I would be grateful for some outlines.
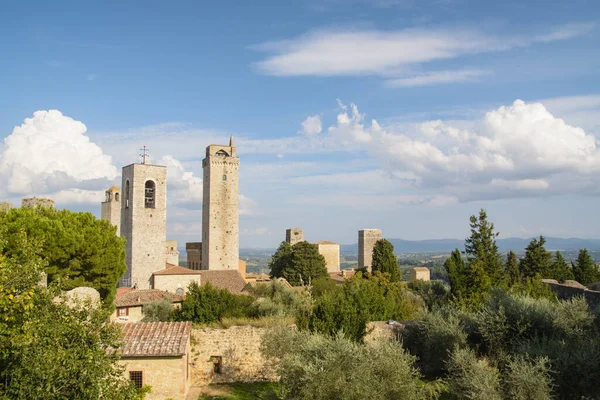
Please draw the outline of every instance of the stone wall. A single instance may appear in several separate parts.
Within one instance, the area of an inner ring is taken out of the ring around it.
[[[185,399],[191,382],[189,378],[190,370],[188,363],[188,354],[181,357],[131,357],[120,359],[119,364],[125,366],[125,376],[129,379],[129,371],[143,371],[143,384],[151,386],[151,392],[145,398],[149,400],[162,400],[170,398],[175,399]]]
[[[101,203],[101,219],[109,221],[112,225],[116,227],[116,235],[120,236],[121,213],[120,190],[114,186],[109,189],[105,191],[105,201]]]
[[[176,293],[178,288],[183,289],[184,293],[187,292],[188,287],[190,283],[195,282],[200,285],[201,277],[199,273],[197,274],[189,274],[157,275],[153,275],[153,289],[157,289],[170,292],[171,293]]]
[[[177,248],[177,241],[175,240],[167,240],[165,243],[165,249],[166,263],[174,265],[179,265],[179,252]]]
[[[266,328],[247,326],[232,326],[227,329],[221,328],[200,328],[192,329],[191,336],[192,379],[193,385],[199,386],[211,383],[242,382],[275,381],[279,379],[273,369],[260,354],[260,345]],[[215,363],[219,361],[217,357],[221,357],[221,373],[215,372]]]
[[[186,242],[187,264],[187,268],[195,270],[201,270],[202,254],[202,242]]]
[[[600,305],[600,292],[572,286],[561,284],[553,280],[544,279],[543,282],[549,285],[551,289],[555,292],[558,298],[562,300],[569,299],[575,297],[579,297],[583,296],[591,307],[594,307]]]
[[[367,267],[370,272],[371,268],[373,248],[375,244],[378,240],[382,239],[382,234],[381,230],[375,229],[366,229],[358,231],[358,267],[359,269]]]
[[[12,203],[8,202],[0,202],[0,212],[5,211],[9,211],[12,207]]]
[[[339,244],[330,242],[317,242],[318,250],[320,254],[324,256],[326,263],[326,267],[328,272],[336,272],[340,271],[340,248]]]
[[[410,269],[409,281],[421,280],[426,281],[430,281],[430,270],[426,267],[416,267]]]
[[[21,206],[25,208],[45,207],[50,208],[54,208],[54,201],[50,199],[46,198],[40,198],[34,197],[32,198],[24,198],[23,197]]]
[[[304,241],[304,233],[302,229],[300,228],[291,228],[286,230],[286,242],[290,244],[291,245],[293,245],[299,242]]]

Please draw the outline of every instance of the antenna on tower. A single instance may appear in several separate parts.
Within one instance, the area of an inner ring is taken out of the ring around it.
[[[148,151],[149,149],[144,145],[142,149],[139,150],[143,152],[138,156],[142,157],[142,164],[146,164],[147,163],[147,159],[149,159],[150,155],[149,157]]]

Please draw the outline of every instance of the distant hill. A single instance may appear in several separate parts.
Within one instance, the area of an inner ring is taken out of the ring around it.
[[[413,241],[400,239],[388,239],[394,246],[395,253],[422,253],[445,252],[450,252],[456,248],[464,250],[464,240],[454,239],[442,239]],[[546,237],[547,242],[545,246],[547,250],[577,250],[585,248],[591,251],[600,251],[600,239],[560,238]],[[501,252],[506,252],[512,250],[516,252],[522,252],[532,239],[514,238],[507,238],[505,239],[498,239],[497,243]],[[343,254],[357,254],[357,244],[341,245],[339,250]]]

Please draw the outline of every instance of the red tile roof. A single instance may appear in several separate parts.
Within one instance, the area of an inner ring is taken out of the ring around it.
[[[171,264],[166,264],[168,268],[154,272],[154,275],[199,275],[200,284],[204,285],[208,282],[213,286],[217,288],[226,289],[235,294],[241,293],[245,286],[246,282],[243,276],[237,269],[229,270],[193,270]]]
[[[153,273],[155,275],[183,275],[187,274],[198,275],[202,272],[199,270],[194,270],[179,266],[172,264],[168,264],[167,262],[165,269],[160,270]]]
[[[354,276],[356,271],[352,270],[344,270],[340,271],[328,272],[329,278],[336,281],[341,282]]]
[[[173,303],[179,302],[183,302],[183,296],[178,294],[171,293],[166,291],[154,289],[147,290],[133,290],[122,293],[117,293],[115,300],[115,307],[125,307],[140,306],[150,302],[166,298]]]
[[[147,357],[170,356],[180,356],[185,354],[188,341],[190,336],[191,326],[191,322],[138,322],[121,324],[122,329],[124,334],[123,343],[119,351],[120,357]]]

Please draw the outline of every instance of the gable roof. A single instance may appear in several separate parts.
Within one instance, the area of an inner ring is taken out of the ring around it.
[[[208,283],[217,288],[230,290],[229,291],[234,294],[240,294],[246,285],[246,281],[238,269],[224,270],[193,270],[171,264],[166,264],[166,268],[152,273],[155,275],[198,275],[201,286]]]
[[[321,240],[323,241],[314,242],[313,244],[320,245],[338,245],[338,243],[333,242],[325,240]]]
[[[123,357],[135,357],[180,356],[185,354],[188,341],[190,336],[191,326],[191,322],[138,322],[121,324],[124,335],[122,345],[118,353]]]
[[[150,289],[146,290],[133,290],[116,294],[115,300],[115,307],[125,307],[140,306],[150,302],[166,298],[173,303],[179,302],[183,302],[183,296],[165,291],[156,289]]]
[[[194,270],[176,265],[167,263],[165,269],[160,270],[153,273],[155,275],[200,275],[202,271],[198,270]]]

